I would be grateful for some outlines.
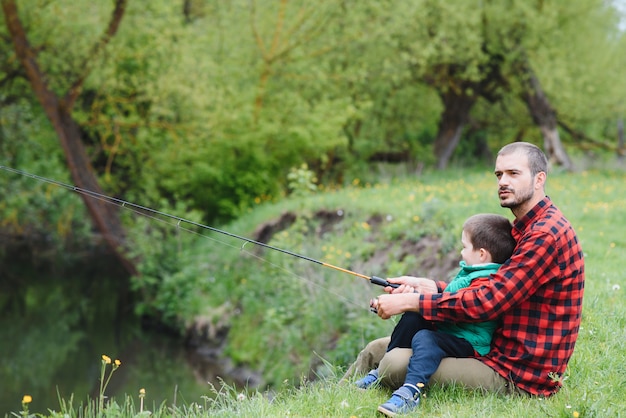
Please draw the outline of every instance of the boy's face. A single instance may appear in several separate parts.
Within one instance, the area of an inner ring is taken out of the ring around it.
[[[467,234],[465,230],[463,230],[461,240],[463,247],[461,251],[461,256],[467,265],[483,264],[489,262],[485,257],[487,252],[483,249],[475,249],[471,243],[469,234]]]

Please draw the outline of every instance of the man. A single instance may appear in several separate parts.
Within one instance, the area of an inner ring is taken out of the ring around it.
[[[584,281],[584,263],[582,250],[577,237],[569,222],[546,195],[547,160],[545,154],[537,147],[529,143],[518,142],[507,145],[500,150],[496,159],[495,172],[498,182],[498,194],[501,206],[509,208],[514,215],[513,232],[517,245],[511,258],[504,263],[489,283],[480,288],[468,288],[450,293],[441,293],[446,283],[423,278],[404,276],[387,280],[401,285],[396,289],[385,287],[387,293],[373,300],[371,306],[383,320],[407,311],[417,312],[427,320],[455,322],[478,322],[499,319],[500,323],[494,334],[490,352],[484,356],[473,358],[445,358],[430,382],[462,384],[470,388],[481,388],[489,391],[547,396],[557,392],[577,338],[581,318]],[[365,372],[380,362],[381,382],[395,389],[403,383],[412,349],[396,348],[384,354],[380,347],[387,343],[388,339],[373,341],[359,356],[362,369],[357,372]],[[406,404],[394,412],[408,412],[416,403],[414,399],[406,399]]]

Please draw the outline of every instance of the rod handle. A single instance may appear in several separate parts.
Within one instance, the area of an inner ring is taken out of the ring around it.
[[[376,276],[371,276],[370,281],[373,285],[374,284],[385,287],[389,286],[393,288],[397,288],[401,285],[395,283],[391,283],[384,279]]]

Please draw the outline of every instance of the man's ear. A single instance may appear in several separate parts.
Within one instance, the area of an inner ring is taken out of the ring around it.
[[[546,177],[547,177],[545,172],[541,171],[542,172],[537,173],[535,179],[535,188],[538,189],[543,189],[545,185]]]

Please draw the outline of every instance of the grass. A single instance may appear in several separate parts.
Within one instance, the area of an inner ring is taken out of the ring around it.
[[[270,252],[260,253],[258,264],[228,247],[210,242],[199,246],[206,255],[206,245],[213,246],[210,275],[215,279],[210,294],[200,292],[207,307],[224,306],[226,301],[245,307],[233,320],[227,351],[238,362],[251,365],[271,376],[271,392],[228,386],[207,388],[207,397],[183,405],[163,404],[146,406],[154,416],[223,417],[375,417],[377,406],[388,398],[389,392],[381,389],[364,392],[338,382],[345,368],[369,339],[389,333],[394,322],[380,320],[367,313],[366,302],[381,290],[359,279],[335,273]],[[453,417],[463,416],[510,417],[546,416],[551,417],[617,417],[626,415],[626,278],[623,261],[626,245],[626,194],[622,192],[626,175],[618,171],[589,171],[578,174],[554,173],[548,177],[547,193],[570,220],[577,231],[585,253],[586,279],[583,319],[578,342],[566,374],[563,388],[557,395],[547,399],[487,395],[451,387],[431,387],[416,416]],[[421,177],[327,192],[260,207],[227,228],[248,237],[256,226],[288,210],[297,213],[304,219],[276,235],[269,243],[337,265],[362,269],[369,274],[388,276],[407,273],[419,274],[419,263],[409,258],[404,263],[395,260],[393,243],[419,234],[438,234],[444,237],[449,251],[458,249],[458,238],[463,220],[470,214],[480,212],[509,213],[497,204],[494,177],[486,171],[452,171],[425,175]],[[47,416],[135,416],[142,415],[139,396],[135,395],[112,400],[100,411],[74,405],[75,400],[61,400],[59,413],[51,411]],[[345,211],[343,221],[321,236],[311,233],[310,227],[320,226],[306,216],[322,208]],[[387,248],[388,258],[378,265],[367,264],[368,257],[383,247]],[[380,224],[371,223],[373,213],[379,215]],[[141,401],[150,404],[150,392]]]

